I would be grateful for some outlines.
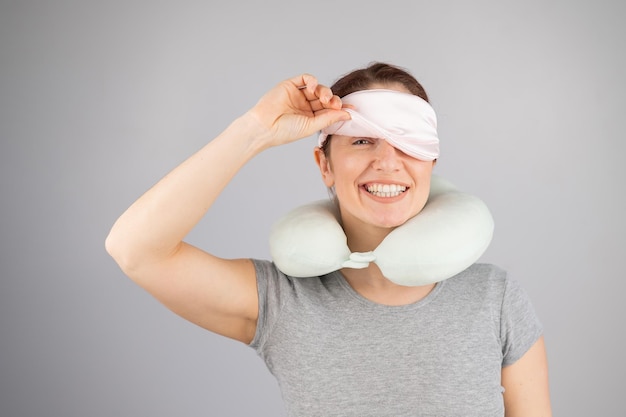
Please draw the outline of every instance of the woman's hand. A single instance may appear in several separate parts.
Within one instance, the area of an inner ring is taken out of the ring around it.
[[[332,93],[330,88],[319,84],[315,76],[304,74],[299,76],[283,81],[263,96],[252,109],[247,112],[247,116],[254,118],[267,132],[267,146],[273,146],[291,142],[308,136],[336,122],[350,119],[350,114],[342,109],[341,99]]]

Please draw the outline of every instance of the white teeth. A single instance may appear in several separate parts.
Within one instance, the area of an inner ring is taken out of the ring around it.
[[[399,185],[395,184],[369,184],[367,187],[367,191],[376,196],[381,197],[393,197],[397,196],[406,191],[406,186]]]

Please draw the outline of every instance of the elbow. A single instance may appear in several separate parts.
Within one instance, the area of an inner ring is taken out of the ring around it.
[[[139,284],[148,276],[153,275],[155,266],[160,264],[172,252],[166,252],[160,247],[154,245],[144,238],[141,238],[141,234],[134,233],[130,231],[119,229],[114,226],[105,239],[105,250],[114,260],[118,265],[124,274]]]
[[[125,274],[132,278],[132,272],[137,269],[138,263],[138,257],[135,250],[133,250],[129,240],[122,237],[114,228],[110,231],[105,240],[105,250],[114,260]]]
[[[120,263],[118,262],[119,254],[119,246],[116,237],[113,233],[113,231],[111,231],[107,236],[104,243],[106,252],[117,262]]]

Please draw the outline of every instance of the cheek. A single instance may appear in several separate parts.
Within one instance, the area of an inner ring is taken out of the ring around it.
[[[428,199],[430,189],[429,185],[428,187],[424,187],[423,189],[420,189],[420,194],[417,200],[418,200],[418,210],[421,211],[424,207],[425,206]]]
[[[417,190],[416,191],[418,201],[425,203],[429,195],[430,190],[430,186],[432,175],[432,163],[428,162],[420,162],[420,164],[414,167],[413,173],[413,177],[415,178]]]
[[[331,166],[332,176],[334,183],[335,189],[352,189],[354,186],[361,171],[355,166],[354,161],[347,159],[343,159],[340,163],[336,163]]]
[[[334,176],[330,171],[328,171],[322,175],[325,186],[329,188],[334,186],[335,185]]]
[[[340,164],[329,162],[328,167],[325,173],[324,178],[325,185],[328,187],[343,188],[345,187],[346,182],[349,178],[348,172],[347,172],[345,164],[339,163]]]

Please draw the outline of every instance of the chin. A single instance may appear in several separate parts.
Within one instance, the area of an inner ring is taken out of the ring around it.
[[[409,207],[405,206],[388,207],[387,209],[379,210],[374,210],[372,213],[372,218],[383,227],[391,227],[389,228],[397,227],[402,225],[415,216],[422,210],[425,204],[419,204],[417,208],[414,203]]]
[[[364,190],[361,198],[356,200],[352,199],[344,200],[338,195],[340,209],[344,220],[351,218],[362,224],[384,229],[393,229],[402,225],[421,211],[425,204],[427,198],[421,199],[417,199],[410,195],[405,195],[404,197],[383,199],[370,196]]]
[[[402,225],[411,218],[414,216],[412,215],[407,216],[405,213],[399,213],[387,213],[373,214],[371,220],[371,224],[378,227],[385,228],[395,228]]]
[[[409,218],[404,218],[406,219],[398,220],[391,220],[383,222],[380,226],[380,227],[393,229],[403,225],[407,220],[408,222]]]

